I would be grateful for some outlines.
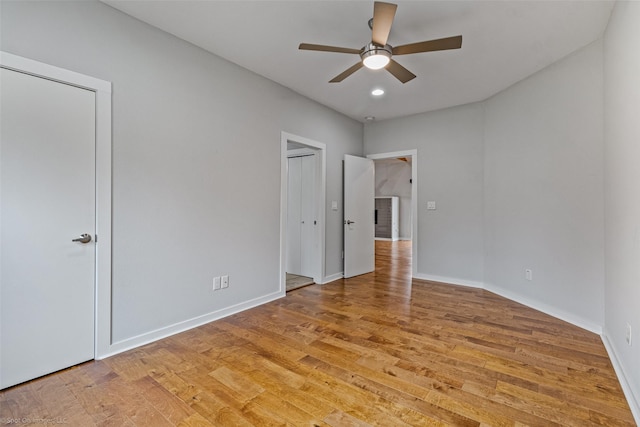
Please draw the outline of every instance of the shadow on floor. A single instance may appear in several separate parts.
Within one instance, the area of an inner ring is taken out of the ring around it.
[[[286,274],[286,292],[296,289],[309,285],[314,284],[313,278],[287,273]]]

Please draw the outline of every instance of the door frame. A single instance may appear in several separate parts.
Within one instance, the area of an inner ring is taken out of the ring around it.
[[[94,340],[94,359],[99,359],[108,355],[111,347],[111,262],[112,228],[111,224],[112,186],[111,176],[112,164],[111,101],[112,83],[68,70],[5,52],[0,50],[0,67],[65,84],[89,90],[95,93],[96,107],[95,123],[96,127],[95,142],[96,146],[95,175],[96,204],[95,208],[96,240],[94,285],[95,289],[94,312],[95,319]]]
[[[316,186],[315,190],[317,226],[315,234],[317,252],[314,255],[315,262],[313,280],[318,284],[324,283],[325,267],[325,214],[326,192],[326,144],[286,132],[281,131],[281,186],[280,211],[280,291],[283,296],[286,292],[286,258],[288,190],[288,153],[287,146],[290,141],[310,148],[315,151],[316,163]]]
[[[402,157],[411,157],[412,177],[412,185],[411,190],[412,202],[411,206],[412,216],[412,228],[411,232],[412,250],[412,277],[416,277],[417,273],[418,247],[418,179],[418,169],[417,171],[418,156],[417,149],[410,150],[406,150],[393,152],[370,154],[365,157],[374,160]]]

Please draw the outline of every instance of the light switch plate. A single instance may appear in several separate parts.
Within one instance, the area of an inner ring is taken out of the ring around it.
[[[336,201],[332,201],[331,204],[331,208],[333,211],[337,211],[338,209],[338,202]]]
[[[434,201],[427,201],[427,210],[436,210],[436,202]]]
[[[532,275],[532,269],[525,269],[525,279],[529,281],[531,281],[533,280]]]

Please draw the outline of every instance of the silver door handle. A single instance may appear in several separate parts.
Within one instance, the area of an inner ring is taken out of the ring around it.
[[[85,233],[80,236],[82,237],[77,238],[72,240],[72,242],[77,242],[85,244],[90,242],[92,239],[91,235]]]
[[[355,221],[347,220],[346,219],[345,224],[349,225],[355,223]]]

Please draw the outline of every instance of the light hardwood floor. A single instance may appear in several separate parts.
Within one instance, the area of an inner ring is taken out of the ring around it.
[[[246,426],[250,425],[335,426],[415,426],[438,425],[481,426],[605,426],[636,425],[599,336],[485,291],[410,279],[409,242],[377,242],[377,272],[355,278],[301,288],[276,301],[102,361],[91,362],[0,392],[0,417],[5,424],[10,419],[57,421],[79,426],[105,425],[114,426]]]

